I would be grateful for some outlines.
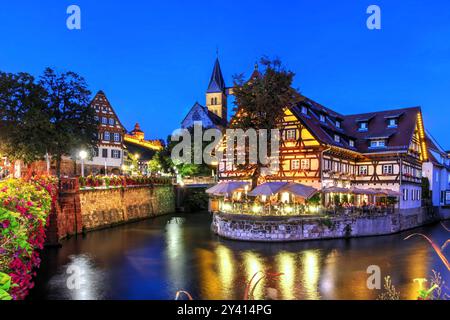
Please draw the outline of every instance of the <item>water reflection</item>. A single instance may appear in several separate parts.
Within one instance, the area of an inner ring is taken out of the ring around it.
[[[405,234],[380,237],[354,239],[289,243],[254,243],[224,240],[210,233],[210,215],[199,214],[183,216],[167,216],[130,225],[88,234],[85,238],[69,239],[60,250],[48,249],[44,252],[42,264],[31,299],[173,299],[177,290],[186,290],[196,299],[242,299],[248,282],[257,272],[281,273],[280,278],[264,277],[257,284],[252,296],[257,299],[271,298],[288,299],[375,299],[381,292],[367,289],[367,266],[378,265],[382,271],[382,277],[390,275],[402,298],[415,299],[417,294],[417,284],[412,283],[414,278],[430,278],[433,269],[441,273],[444,281],[450,283],[449,273],[427,243],[418,240],[403,241]],[[80,290],[74,291],[67,288],[67,269],[70,265],[82,269],[86,280]],[[420,230],[441,244],[449,235],[439,225]],[[253,284],[262,277],[260,273]]]

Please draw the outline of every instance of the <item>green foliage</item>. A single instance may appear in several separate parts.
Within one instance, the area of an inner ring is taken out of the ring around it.
[[[320,193],[316,193],[315,195],[308,200],[307,201],[308,204],[311,205],[319,206],[321,203],[321,195]]]
[[[348,194],[344,194],[342,198],[343,203],[348,203],[349,202],[349,198]]]
[[[23,299],[33,286],[32,279],[32,271],[39,266],[40,260],[36,250],[43,248],[45,237],[45,228],[52,204],[56,197],[56,182],[51,178],[27,182],[16,179],[6,180],[0,182],[0,222],[0,293],[1,299]]]
[[[341,204],[340,195],[338,194],[334,194],[333,198],[334,202],[335,205],[339,206]]]
[[[27,163],[42,159],[47,152],[57,160],[57,173],[59,177],[61,159],[63,155],[77,155],[80,149],[93,150],[96,144],[97,124],[95,117],[95,110],[89,107],[90,93],[84,78],[73,72],[68,72],[57,74],[48,67],[37,82],[30,74],[22,73],[14,74],[0,73],[0,152],[7,155],[10,160],[22,160]]]
[[[158,187],[154,189],[155,203],[159,204],[158,205],[158,212],[163,213],[174,213],[175,211],[175,194],[174,190],[172,186],[162,187],[163,186],[158,186]]]
[[[46,107],[44,100],[45,96],[45,90],[35,82],[35,78],[26,73],[10,74],[12,73],[0,73],[0,153],[7,154],[10,160],[22,160],[27,163],[42,159],[46,152],[47,144],[51,135],[48,130],[49,116],[45,111]]]
[[[263,129],[268,130],[267,141],[267,150],[271,151],[271,129],[279,128],[283,118],[285,108],[295,105],[301,101],[301,97],[297,90],[292,88],[294,73],[285,69],[279,59],[271,60],[263,57],[260,62],[263,68],[262,73],[247,81],[242,74],[234,76],[234,86],[233,90],[235,99],[235,106],[233,110],[235,114],[230,124],[231,128],[236,129],[241,129],[245,131],[251,128],[258,131]],[[252,179],[254,184],[261,173],[261,169],[265,166],[259,162],[256,164],[247,163],[239,167],[244,170],[254,170]],[[246,143],[246,148],[249,148],[248,143]]]
[[[45,102],[50,120],[48,131],[51,137],[47,143],[48,151],[55,157],[57,164],[57,176],[60,177],[60,171],[61,157],[64,155],[77,154],[80,149],[93,150],[97,142],[98,123],[95,119],[95,110],[89,107],[90,99],[90,92],[87,88],[86,82],[84,78],[75,73],[70,71],[65,73],[57,74],[53,69],[47,68],[41,77],[39,83],[46,93]]]
[[[200,212],[207,211],[208,209],[209,196],[208,195],[205,191],[205,189],[190,189],[185,196],[183,204],[183,208],[184,207],[186,212]]]
[[[12,300],[12,298],[10,294],[9,293],[10,290],[12,285],[11,281],[11,277],[7,274],[0,272],[0,300],[4,300],[2,301],[8,300]]]

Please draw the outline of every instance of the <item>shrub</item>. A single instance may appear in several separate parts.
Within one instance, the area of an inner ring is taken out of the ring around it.
[[[40,260],[38,250],[43,248],[45,237],[45,228],[52,206],[52,201],[56,201],[56,184],[53,179],[46,177],[33,179],[28,182],[13,179],[0,182],[0,278],[0,290],[0,295],[5,299],[11,298],[17,300],[23,300],[33,286],[32,278],[36,274],[33,270],[40,265]]]

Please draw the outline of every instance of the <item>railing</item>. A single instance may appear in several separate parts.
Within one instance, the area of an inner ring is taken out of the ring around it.
[[[369,216],[394,214],[396,211],[394,206],[366,206],[358,207],[354,206],[350,207],[329,207],[327,208],[320,206],[296,204],[282,204],[272,205],[259,203],[245,202],[218,202],[217,211],[222,213],[248,215],[267,216]]]
[[[61,178],[60,181],[60,191],[63,193],[76,193],[79,189],[79,182],[77,178]]]

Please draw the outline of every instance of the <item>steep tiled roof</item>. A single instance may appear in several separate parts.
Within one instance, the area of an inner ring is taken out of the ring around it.
[[[218,59],[216,59],[210,81],[208,86],[207,93],[215,93],[224,92],[226,88],[224,79],[221,71],[220,64]]]
[[[316,139],[325,144],[360,152],[361,153],[368,153],[380,151],[405,151],[409,148],[414,132],[418,115],[421,111],[420,107],[408,108],[352,115],[342,115],[304,96],[303,101],[290,109],[299,120],[300,118]],[[386,139],[387,143],[385,148],[380,148],[374,149],[370,148],[370,139]],[[398,118],[398,123],[396,128],[388,128],[388,120],[392,118]],[[359,121],[368,122],[368,131],[359,131]],[[301,111],[304,105],[309,109],[307,115]],[[335,141],[335,135],[340,136],[340,142]],[[349,146],[352,139],[354,142],[354,147]],[[338,121],[341,127],[336,126]]]

